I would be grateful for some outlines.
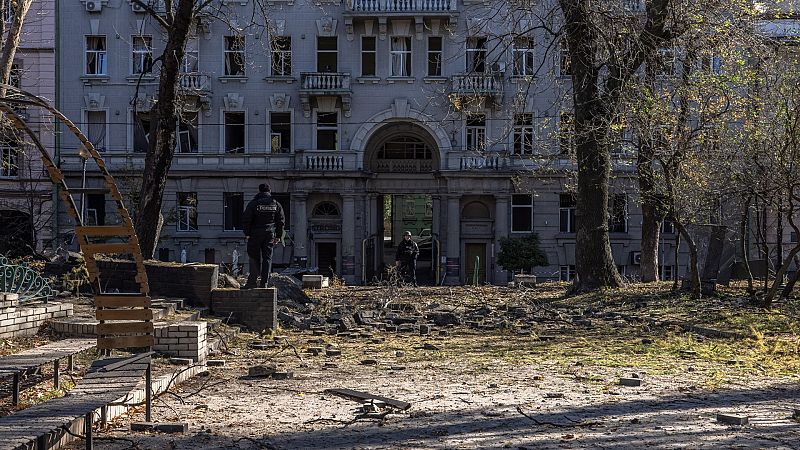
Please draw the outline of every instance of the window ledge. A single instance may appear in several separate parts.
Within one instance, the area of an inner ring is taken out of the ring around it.
[[[126,77],[126,81],[130,84],[136,84],[141,79],[141,83],[152,83],[156,81],[156,75],[148,74],[143,76],[135,75],[131,75]]]
[[[427,76],[423,78],[424,82],[429,84],[440,83],[444,83],[448,82],[449,78],[441,76]]]
[[[361,76],[363,77],[358,77],[357,76],[356,81],[361,84],[368,84],[366,83],[378,84],[381,80],[381,78],[376,76]]]
[[[291,76],[268,76],[264,78],[264,80],[269,83],[282,83],[291,84],[295,82],[296,80],[297,79]]]
[[[407,77],[391,76],[387,78],[388,85],[389,84],[393,84],[397,82],[405,82],[409,84],[413,84],[416,80],[416,78],[412,77]]]
[[[247,76],[221,76],[217,78],[221,83],[236,82],[245,83],[249,80]]]
[[[106,75],[84,75],[80,77],[82,82],[86,85],[99,84],[107,84],[110,80],[110,76]]]

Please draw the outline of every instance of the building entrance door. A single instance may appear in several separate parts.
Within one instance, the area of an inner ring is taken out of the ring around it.
[[[465,266],[465,284],[479,284],[484,284],[486,281],[486,244],[482,243],[467,243],[465,246],[465,255],[466,257],[464,262]]]
[[[319,273],[329,277],[332,277],[335,272],[336,274],[337,268],[336,262],[337,260],[337,243],[324,243],[316,243],[316,260],[318,265]]]

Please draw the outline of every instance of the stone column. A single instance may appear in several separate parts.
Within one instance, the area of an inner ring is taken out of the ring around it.
[[[494,240],[495,250],[494,255],[495,263],[494,265],[495,269],[493,283],[500,285],[505,285],[508,279],[507,271],[500,267],[496,263],[496,257],[500,250],[499,240],[504,237],[508,236],[509,232],[509,207],[510,197],[506,195],[495,196],[495,213]]]
[[[307,194],[291,194],[292,209],[291,225],[290,230],[293,234],[294,244],[294,251],[295,257],[308,257],[308,233],[307,210]]]
[[[460,195],[452,195],[447,197],[447,222],[446,237],[447,235],[446,268],[447,274],[446,283],[450,285],[461,284],[460,275],[460,265],[461,261],[460,254],[461,249],[460,228]]]
[[[342,259],[342,263],[341,272],[345,279],[349,283],[353,283],[355,279],[355,195],[351,194],[342,194],[343,201],[342,214],[342,228],[341,239],[342,247],[341,251]]]

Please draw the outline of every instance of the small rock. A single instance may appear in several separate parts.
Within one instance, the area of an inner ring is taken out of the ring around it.
[[[225,366],[226,362],[225,360],[213,359],[206,361],[207,366],[212,367],[216,367]]]
[[[325,362],[323,366],[325,368],[338,368],[338,365],[335,363],[329,362]]]
[[[560,392],[551,392],[545,394],[545,398],[564,398],[564,394]]]
[[[406,368],[406,366],[402,365],[394,365],[390,367],[391,370],[398,371],[405,370]]]
[[[654,344],[652,339],[645,338],[641,340],[641,344],[646,345]]]
[[[423,349],[427,350],[438,351],[440,350],[440,348],[434,345],[429,343],[425,343],[423,347]]]
[[[321,347],[309,347],[307,350],[308,352],[315,356],[316,356],[322,353],[325,350]]]
[[[374,359],[366,359],[361,361],[361,365],[377,365],[378,363],[378,361]]]
[[[421,324],[419,327],[419,331],[420,335],[427,335],[429,334],[431,330],[429,325],[425,324]]]
[[[171,364],[176,365],[186,366],[190,365],[194,362],[192,359],[188,358],[170,358],[169,361]]]
[[[188,423],[184,422],[178,422],[174,423],[159,423],[154,425],[153,430],[164,433],[172,433],[183,434],[187,433],[189,428]]]
[[[341,350],[339,349],[334,348],[330,348],[325,351],[326,356],[330,357],[341,356],[342,354]]]
[[[155,424],[152,422],[133,422],[130,426],[130,430],[136,432],[150,431],[154,428]]]
[[[743,416],[723,414],[717,414],[717,422],[728,425],[741,426],[747,425],[749,423],[749,419],[747,416]]]
[[[623,386],[636,387],[641,386],[642,382],[643,381],[639,378],[620,378],[619,383],[619,385]]]
[[[632,418],[634,419],[631,419],[630,423],[633,424],[638,424],[640,423],[640,419],[636,418]]]
[[[489,388],[494,389],[498,387],[498,384],[496,383],[490,383],[488,386]]]
[[[395,351],[395,357],[401,357],[405,356],[405,355],[404,351],[399,350]]]
[[[543,376],[537,374],[532,376],[532,380],[536,381],[540,381],[543,380]]]
[[[293,372],[291,371],[277,371],[272,373],[270,376],[273,379],[278,380],[282,380],[289,379],[293,378]]]
[[[266,377],[271,375],[277,371],[277,367],[273,365],[260,365],[256,366],[248,367],[248,376],[253,377]]]

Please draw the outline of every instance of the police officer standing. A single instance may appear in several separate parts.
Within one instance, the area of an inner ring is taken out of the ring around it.
[[[403,239],[397,248],[395,261],[399,272],[403,278],[404,282],[407,274],[411,277],[413,285],[417,287],[416,272],[416,264],[419,253],[419,248],[416,242],[412,241],[412,236],[410,231],[405,231],[404,234]]]
[[[283,233],[285,220],[283,210],[280,204],[272,197],[269,184],[259,184],[259,193],[248,204],[243,214],[243,229],[247,239],[247,251],[249,259],[250,273],[246,284],[241,289],[252,289],[257,287],[264,287],[268,284],[271,271],[273,248],[280,240]],[[257,283],[259,272],[261,276],[261,282]]]

